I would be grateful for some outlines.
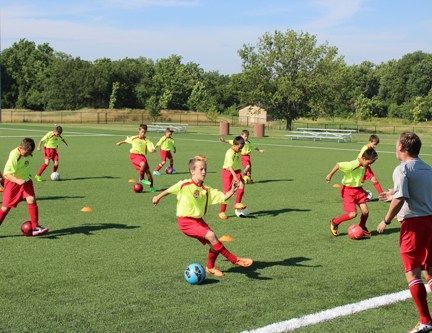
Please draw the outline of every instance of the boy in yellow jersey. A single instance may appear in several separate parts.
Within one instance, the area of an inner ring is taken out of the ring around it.
[[[172,170],[171,174],[172,173],[176,173],[176,171],[173,167],[174,163],[172,153],[170,152],[176,153],[175,141],[172,137],[172,133],[175,131],[168,128],[165,131],[164,137],[163,135],[158,142],[157,141],[156,147],[160,146],[160,151],[161,161],[153,172],[153,175],[159,176],[160,175],[160,171],[159,171],[166,163],[166,159],[168,158],[170,162],[170,167]]]
[[[220,277],[225,274],[214,264],[219,254],[221,254],[233,264],[243,267],[248,267],[252,265],[253,260],[248,258],[241,258],[236,256],[226,249],[214,232],[203,219],[209,205],[219,204],[230,198],[237,188],[238,183],[232,183],[231,187],[225,194],[218,190],[204,185],[207,169],[207,158],[200,156],[196,156],[190,160],[188,165],[191,175],[191,179],[183,180],[177,183],[159,194],[152,199],[152,203],[156,206],[162,198],[170,194],[175,194],[177,197],[177,224],[180,231],[189,237],[195,238],[200,241],[203,245],[209,244],[208,260],[205,268],[207,273]]]
[[[31,236],[36,236],[44,234],[48,232],[48,228],[45,228],[39,225],[38,220],[38,207],[36,203],[34,188],[30,173],[30,162],[32,154],[35,148],[35,143],[33,139],[29,138],[24,138],[19,146],[10,152],[9,157],[4,169],[4,189],[2,202],[0,210],[0,224],[3,222],[11,208],[15,208],[21,201],[26,200],[32,229]]]
[[[249,131],[244,129],[241,133],[241,137],[245,140],[245,144],[241,151],[241,163],[243,167],[243,180],[246,182],[253,182],[251,174],[252,170],[251,160],[250,155],[253,149],[261,153],[265,151],[256,147],[248,140],[249,136]],[[233,145],[233,140],[226,140],[222,137],[221,136],[220,141]]]
[[[225,194],[231,187],[233,183],[238,183],[238,187],[234,207],[236,209],[242,210],[247,207],[241,202],[244,194],[244,185],[241,173],[240,160],[240,153],[245,143],[244,139],[240,136],[236,136],[233,142],[232,146],[226,151],[223,167],[221,173],[222,182],[223,188]],[[229,218],[228,217],[225,212],[226,212],[226,203],[222,203],[220,207],[220,211],[218,215],[221,220],[225,220]]]
[[[333,236],[338,236],[338,226],[343,222],[355,218],[357,215],[356,205],[360,206],[361,213],[359,226],[362,227],[365,237],[370,237],[371,235],[366,226],[366,222],[369,214],[368,208],[366,203],[368,202],[367,194],[362,186],[365,179],[365,172],[368,167],[375,162],[378,157],[377,153],[372,147],[363,152],[361,157],[349,162],[341,162],[337,163],[326,177],[326,181],[330,182],[334,174],[339,170],[344,174],[342,181],[341,195],[343,206],[345,213],[340,216],[331,219],[330,224],[330,229]]]
[[[381,185],[375,176],[370,166],[366,168],[365,175],[365,180],[371,180],[374,186],[378,193],[378,195],[384,192],[384,191]],[[367,144],[363,146],[358,156],[359,159],[362,156],[364,151],[370,148],[371,148],[375,149],[379,143],[379,138],[378,136],[373,134],[369,138],[369,140]]]
[[[49,161],[53,160],[54,163],[53,168],[53,172],[57,172],[59,163],[58,160],[59,158],[57,150],[60,142],[61,141],[65,143],[67,147],[68,145],[67,143],[61,135],[63,130],[61,126],[55,126],[54,130],[47,133],[45,135],[38,143],[37,150],[40,150],[42,142],[44,142],[44,162],[39,169],[35,177],[36,181],[40,182],[42,179],[41,175],[49,165]]]
[[[126,140],[115,143],[119,146],[125,143],[131,144],[133,146],[130,150],[130,159],[133,166],[139,173],[139,181],[143,184],[150,185],[150,192],[157,192],[153,185],[153,180],[146,157],[147,152],[154,152],[155,148],[152,142],[146,138],[147,125],[143,124],[140,124],[139,131],[137,136],[127,137]],[[148,175],[147,176],[148,180],[144,180],[144,174]]]

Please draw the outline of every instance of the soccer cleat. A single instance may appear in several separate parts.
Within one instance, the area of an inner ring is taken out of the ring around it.
[[[172,172],[170,173],[175,174],[176,172],[176,171],[173,167],[172,170]]]
[[[40,226],[36,227],[36,228],[32,230],[32,236],[35,236],[42,235],[48,232],[49,229],[41,226]]]
[[[235,203],[234,205],[234,209],[238,209],[242,210],[246,208],[246,207],[247,206],[242,203]]]
[[[338,236],[339,232],[338,231],[338,225],[333,224],[333,220],[330,220],[330,230],[333,236]]]
[[[362,227],[363,231],[363,237],[370,238],[371,238],[371,232],[368,232],[370,231],[366,228],[368,227]]]
[[[155,170],[154,172],[153,170],[153,175],[158,176],[162,175],[160,173],[160,172]]]
[[[154,188],[154,187],[150,187],[150,188],[149,192],[154,193],[158,191]]]
[[[414,328],[407,332],[410,333],[419,333],[428,332],[432,332],[432,322],[431,322],[427,324],[423,324],[419,322]]]
[[[225,274],[221,271],[220,270],[217,266],[214,266],[214,268],[208,268],[206,265],[205,270],[207,274],[209,274],[213,275],[217,277],[223,277],[224,275]]]
[[[218,218],[222,220],[227,220],[228,218],[228,217],[225,212],[221,212],[218,214]]]
[[[42,182],[42,177],[37,175],[35,176],[35,180],[38,182]]]
[[[149,185],[152,183],[149,181],[144,179],[142,180],[141,181],[142,185]]]
[[[249,258],[237,258],[237,262],[236,260],[235,265],[237,265],[243,267],[248,267],[252,265],[253,264],[253,260]]]

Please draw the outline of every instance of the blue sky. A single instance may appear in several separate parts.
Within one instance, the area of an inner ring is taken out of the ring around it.
[[[241,72],[241,60],[237,52],[245,44],[256,44],[260,36],[267,32],[291,29],[316,35],[320,44],[326,42],[336,47],[349,65],[368,60],[377,64],[392,59],[398,59],[407,53],[419,50],[432,54],[432,0],[232,0],[87,0],[54,0],[50,1],[34,0],[0,0],[1,50],[9,47],[21,37],[39,43],[48,43],[56,50],[87,60],[105,57],[113,59],[144,57],[158,59],[174,54],[182,55],[184,62],[194,61],[206,70],[216,70],[224,74]]]

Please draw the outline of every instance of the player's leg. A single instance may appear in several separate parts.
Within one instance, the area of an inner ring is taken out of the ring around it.
[[[0,209],[0,226],[4,220],[9,212],[10,210],[11,209],[7,207],[2,205]]]
[[[409,288],[411,294],[419,315],[419,319],[420,323],[424,325],[427,324],[431,325],[432,330],[432,319],[429,310],[427,300],[427,293],[422,279],[421,278],[421,267],[416,268],[411,270],[405,273]]]
[[[42,180],[41,177],[42,174],[48,166],[49,164],[50,159],[46,158],[45,157],[44,162],[40,167],[35,177],[37,181],[41,181]]]
[[[157,166],[153,173],[155,175],[159,176],[160,174],[160,169],[166,164],[166,160],[167,156],[166,155],[166,151],[165,151],[161,149],[160,152],[161,161]]]
[[[357,211],[354,197],[352,189],[348,187],[343,186],[341,190],[341,195],[344,213],[342,215],[335,217],[330,220],[330,228],[332,235],[337,236],[338,234],[338,226],[342,223],[349,220],[354,219],[357,215]]]
[[[53,172],[57,172],[59,165],[59,161],[58,154],[55,154],[55,156],[53,160],[54,161],[53,168]]]
[[[366,226],[366,222],[368,218],[369,212],[368,208],[366,203],[360,203],[359,206],[361,211],[360,222],[359,224],[362,228],[364,232],[364,236],[366,237],[370,237],[371,235],[369,231]]]
[[[27,203],[27,207],[30,218],[32,230],[32,235],[35,236],[45,234],[49,229],[39,225],[39,221],[38,208],[36,201],[33,184],[31,180],[23,184],[23,196]]]
[[[365,177],[364,175],[365,180],[372,180],[370,181],[374,184],[373,185],[379,194],[383,192],[385,192],[384,191],[381,185],[375,176],[370,166],[367,166],[365,172]]]
[[[139,164],[139,172],[138,170],[139,176],[139,180],[140,182],[144,179],[146,163],[145,161],[141,161]]]
[[[232,173],[225,169],[222,169],[221,173],[221,177],[223,190],[224,193],[228,192],[231,186],[233,179]],[[225,204],[221,204],[220,207],[220,212],[218,216],[219,218],[224,220],[227,219],[226,212],[225,214],[227,205]]]
[[[239,186],[236,192],[236,197],[234,207],[236,209],[245,209],[246,207],[247,206],[242,203],[243,194],[244,196],[244,182],[241,173],[241,171],[237,171],[239,172],[236,172],[236,179],[239,183]]]

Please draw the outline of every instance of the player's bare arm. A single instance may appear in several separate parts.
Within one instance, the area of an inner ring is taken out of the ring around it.
[[[402,197],[403,198],[393,198],[390,204],[390,206],[386,215],[385,216],[378,225],[377,227],[377,231],[378,233],[382,233],[385,229],[391,222],[394,217],[395,217],[402,207],[405,201],[406,200]]]
[[[326,177],[325,180],[328,182],[330,182],[333,176],[339,169],[339,165],[337,163]]]
[[[155,206],[159,203],[162,198],[170,194],[167,190],[165,190],[159,194],[158,195],[153,197],[152,200],[153,205]]]

